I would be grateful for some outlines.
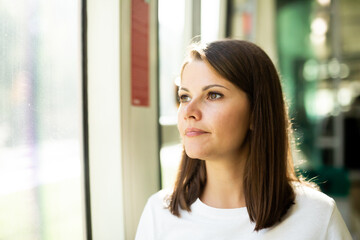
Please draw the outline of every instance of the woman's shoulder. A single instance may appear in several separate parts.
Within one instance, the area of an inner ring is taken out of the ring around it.
[[[302,232],[302,239],[331,239],[327,237],[332,236],[332,239],[352,239],[343,220],[341,215],[338,210],[334,199],[305,183],[299,184],[294,185],[294,189],[296,196],[295,203],[288,212],[287,216],[281,224],[280,230],[285,229],[289,232]]]
[[[299,210],[309,213],[315,214],[319,214],[328,215],[329,218],[333,211],[336,206],[334,199],[328,196],[317,189],[307,185],[303,184],[299,184],[294,187],[296,196],[295,200],[295,204]]]
[[[162,208],[168,208],[169,204],[170,197],[172,193],[172,189],[163,189],[159,191],[150,196],[148,200],[147,205],[150,205],[151,207]]]
[[[298,184],[294,186],[295,193],[298,200],[307,201],[305,202],[324,204],[331,206],[333,206],[335,202],[333,199],[316,188],[306,184]]]

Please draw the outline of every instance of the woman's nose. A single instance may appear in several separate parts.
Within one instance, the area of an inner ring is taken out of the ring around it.
[[[201,108],[200,104],[201,103],[194,99],[186,105],[184,111],[185,109],[185,113],[184,117],[185,119],[189,119],[200,120],[202,116]]]

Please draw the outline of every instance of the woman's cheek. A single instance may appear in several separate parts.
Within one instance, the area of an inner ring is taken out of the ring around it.
[[[228,135],[228,138],[236,137],[238,140],[242,140],[246,134],[249,127],[248,113],[242,109],[234,109],[231,111],[223,112],[224,116],[220,119],[218,124],[223,127],[223,133]]]

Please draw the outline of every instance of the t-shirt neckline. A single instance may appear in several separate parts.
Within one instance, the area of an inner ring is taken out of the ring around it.
[[[217,208],[209,206],[204,203],[198,198],[197,198],[195,202],[192,204],[191,209],[192,214],[197,214],[205,216],[212,218],[239,218],[248,217],[247,207],[237,208],[225,209],[221,208]]]

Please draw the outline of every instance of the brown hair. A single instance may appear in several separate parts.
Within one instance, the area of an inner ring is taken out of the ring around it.
[[[237,40],[223,40],[213,42],[203,47],[196,45],[191,48],[188,56],[183,65],[182,70],[192,60],[206,61],[220,75],[240,88],[246,93],[250,103],[251,114],[250,119],[252,127],[248,134],[247,140],[250,146],[248,159],[245,164],[246,169],[243,180],[245,201],[250,220],[255,222],[255,231],[270,227],[280,221],[294,202],[295,196],[291,181],[299,181],[294,170],[289,141],[291,132],[279,77],[273,63],[264,51],[253,43]],[[206,183],[206,174],[205,161],[190,158],[183,150],[183,154],[175,184],[173,193],[170,197],[169,211],[176,216],[180,216],[180,208],[191,212],[190,206],[201,194]]]

